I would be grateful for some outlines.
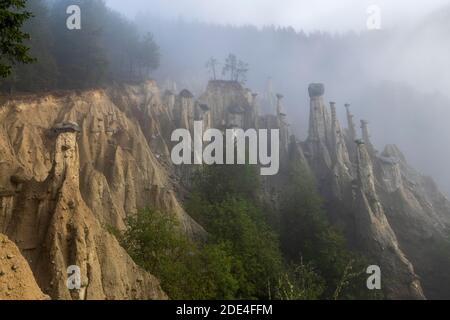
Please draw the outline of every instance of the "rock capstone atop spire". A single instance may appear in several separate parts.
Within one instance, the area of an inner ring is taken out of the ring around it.
[[[184,89],[180,92],[179,96],[180,94],[180,97],[190,99],[194,97],[194,96],[189,90],[185,89]]]
[[[312,83],[311,85],[310,83],[308,90],[310,98],[319,97],[324,95],[325,91],[324,85],[321,83]]]
[[[55,134],[66,133],[64,132],[80,133],[81,131],[81,129],[79,125],[75,122],[71,121],[66,121],[68,122],[64,122],[56,124],[52,129]]]

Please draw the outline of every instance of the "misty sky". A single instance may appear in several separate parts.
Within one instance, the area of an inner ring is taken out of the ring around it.
[[[382,18],[382,27],[388,27],[416,22],[427,14],[450,2],[450,0],[320,0],[241,0],[237,1],[229,0],[105,0],[110,6],[120,11],[131,18],[140,12],[147,12],[169,18],[182,18],[214,23],[239,25],[250,24],[261,26],[271,24],[285,26],[291,26],[298,30],[312,31],[317,30],[337,32],[352,30],[358,31],[366,27],[367,15],[366,11],[369,6],[375,4],[381,8]]]
[[[358,117],[371,121],[372,139],[381,151],[385,143],[396,143],[404,151],[410,163],[426,174],[433,176],[450,196],[450,173],[448,169],[450,150],[441,147],[450,144],[450,133],[446,121],[450,116],[450,74],[446,71],[450,69],[448,34],[450,9],[450,0],[104,0],[108,5],[132,19],[142,13],[139,25],[154,33],[164,53],[158,81],[162,84],[167,80],[174,80],[181,87],[185,87],[197,94],[201,93],[208,78],[204,65],[209,56],[220,57],[231,51],[250,63],[249,87],[258,92],[264,92],[268,73],[273,79],[276,90],[285,94],[287,111],[298,136],[304,140],[308,125],[307,85],[311,82],[324,82],[327,89],[327,98],[342,102],[351,102]],[[292,26],[297,30],[339,32],[366,30],[368,15],[367,10],[370,5],[377,5],[381,10],[381,29],[397,28],[395,32],[380,33],[381,37],[366,38],[370,33],[352,42],[329,42],[324,38],[321,46],[302,47],[301,52],[285,43],[277,42],[278,49],[268,41],[260,41],[265,37],[264,33],[252,40],[260,46],[255,50],[245,34],[230,30],[216,30],[203,25],[203,31],[196,33],[196,29],[178,30],[167,21],[151,20],[151,17],[191,20],[215,24]],[[336,50],[332,55],[322,51],[332,48]],[[430,15],[444,7],[440,14]],[[435,159],[430,167],[430,157]],[[392,117],[384,119],[388,112]],[[363,39],[371,39],[367,44]]]

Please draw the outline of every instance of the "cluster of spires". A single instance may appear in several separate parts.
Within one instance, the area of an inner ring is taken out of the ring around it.
[[[372,144],[370,138],[371,138],[368,126],[369,122],[365,120],[364,119],[360,121],[361,125],[362,139],[359,139],[356,132],[355,125],[353,120],[355,116],[351,113],[350,106],[352,106],[348,103],[345,104],[348,126],[348,132],[350,139],[354,141],[358,144],[366,144],[367,146],[370,150],[375,152],[375,149]]]
[[[348,140],[353,141],[357,144],[365,144],[368,149],[371,153],[376,151],[370,140],[370,134],[368,126],[369,122],[365,120],[361,120],[361,138],[358,138],[356,127],[354,123],[354,116],[351,112],[349,103],[345,103],[346,113],[348,126],[347,129]],[[284,97],[281,93],[274,94],[276,98],[275,109],[275,114],[277,123],[279,128],[288,128],[289,126],[286,120],[286,114],[283,107],[282,101]],[[206,104],[193,105],[195,119],[199,120],[203,120],[203,118],[210,110]],[[310,97],[313,98],[323,96],[325,90],[323,84],[312,84],[309,88]],[[333,124],[337,122],[336,102],[332,101],[330,103],[331,117],[331,123]],[[193,94],[185,89],[180,92],[179,96],[183,98],[193,99]],[[252,102],[252,107],[256,108],[256,98],[258,97],[258,93],[251,92]],[[245,111],[240,108],[240,110],[228,110],[229,113],[235,115],[241,114]],[[167,90],[166,94],[174,98],[174,94],[172,90]],[[173,110],[174,99],[169,104]],[[255,110],[255,116],[258,117],[259,110]]]

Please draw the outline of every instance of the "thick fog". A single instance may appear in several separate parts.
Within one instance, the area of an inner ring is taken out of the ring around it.
[[[407,24],[447,3],[449,0],[429,0],[425,1],[419,0],[338,0],[284,0],[280,1],[268,0],[244,0],[240,1],[218,0],[133,0],[126,1],[119,0],[106,0],[107,4],[133,18],[136,14],[146,12],[160,17],[171,18],[177,18],[182,17],[189,20],[195,20],[214,24],[255,25],[260,27],[266,25],[291,26],[298,30],[303,30],[307,32],[317,30],[332,32],[354,30],[363,30],[366,26],[366,12],[368,7],[375,4],[381,8],[385,26],[390,27],[394,25]]]
[[[309,109],[308,104],[307,87],[310,82],[323,82],[326,87],[326,99],[336,101],[339,107],[344,127],[343,103],[352,103],[355,119],[369,119],[373,141],[381,152],[385,144],[394,143],[401,148],[412,165],[433,178],[450,195],[450,170],[446,169],[450,161],[450,130],[448,126],[450,115],[450,1],[435,0],[427,1],[338,1],[275,1],[263,0],[237,1],[213,0],[206,1],[194,0],[170,1],[106,0],[108,4],[136,21],[142,32],[152,32],[161,49],[161,66],[153,76],[164,86],[172,87],[175,82],[179,91],[185,87],[200,95],[210,77],[204,65],[211,56],[221,61],[231,52],[250,65],[247,86],[263,98],[270,84],[274,91],[285,94],[285,104],[293,130],[301,139],[305,138]],[[367,30],[368,6],[376,2],[381,10],[381,30]]]

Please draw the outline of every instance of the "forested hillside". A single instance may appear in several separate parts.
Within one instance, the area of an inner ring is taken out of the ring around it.
[[[29,12],[33,15],[24,23],[23,32],[29,35],[29,39],[24,41],[24,45],[30,48],[29,55],[36,61],[28,64],[15,64],[8,79],[2,80],[0,86],[3,91],[10,92],[30,92],[46,91],[58,89],[78,89],[99,87],[116,80],[123,81],[141,81],[149,78],[151,72],[159,66],[159,48],[154,41],[151,33],[141,34],[133,23],[118,13],[108,8],[102,0],[64,0],[52,2],[40,0],[26,2],[25,12]],[[65,10],[71,5],[78,5],[82,13],[82,22],[80,30],[69,30],[65,24],[69,16]]]

